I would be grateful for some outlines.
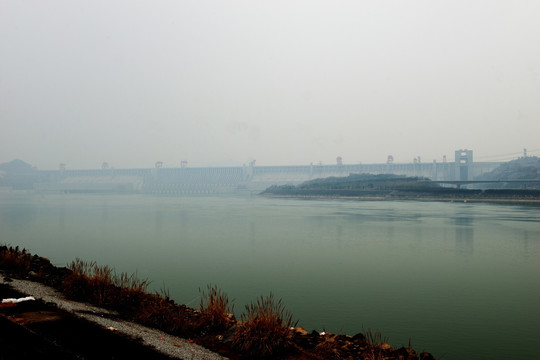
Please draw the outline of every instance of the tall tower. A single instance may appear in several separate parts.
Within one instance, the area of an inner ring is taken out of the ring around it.
[[[469,171],[472,165],[473,161],[473,151],[465,149],[465,150],[461,149],[455,151],[455,166],[456,172],[455,176],[456,180],[463,181],[470,180],[469,175],[472,171]]]

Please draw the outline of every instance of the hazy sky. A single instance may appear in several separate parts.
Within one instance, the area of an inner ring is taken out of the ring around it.
[[[193,166],[241,164],[255,158],[258,165],[331,164],[341,155],[344,163],[381,163],[391,153],[397,162],[410,162],[419,155],[424,163],[453,157],[453,150],[463,148],[473,149],[476,160],[495,160],[514,157],[525,148],[540,155],[540,0],[486,0],[254,1],[166,1],[0,0],[0,163],[19,158],[41,169],[56,169],[61,161],[69,168],[99,168],[104,161],[117,168],[150,167],[159,159],[167,167],[177,167],[183,159]]]

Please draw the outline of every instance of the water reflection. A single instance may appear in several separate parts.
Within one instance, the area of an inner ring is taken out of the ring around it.
[[[11,211],[7,210],[0,212],[0,219],[3,219],[4,226],[8,226],[15,229],[20,229],[35,221],[36,217],[36,209],[32,207],[16,207]]]
[[[385,223],[386,231],[386,240],[389,244],[394,242],[395,234],[395,225],[394,223],[398,215],[395,210],[392,209],[387,212],[387,218]]]
[[[252,219],[249,223],[249,239],[252,249],[255,247],[257,235],[256,230],[255,223]]]
[[[466,215],[459,216],[454,219],[455,231],[455,236],[456,252],[464,254],[472,254],[474,250],[473,242],[474,236],[474,220],[472,214],[464,214]]]
[[[340,224],[336,225],[336,241],[338,249],[341,249],[342,242],[342,238],[343,230],[342,225],[338,225]]]
[[[535,252],[535,247],[538,247],[540,238],[534,235],[535,234],[526,230],[523,230],[521,241],[522,248],[524,256],[529,256],[527,255],[534,254]]]
[[[387,226],[386,238],[388,243],[392,243],[394,241],[395,235],[395,230],[393,225],[391,224]]]
[[[65,230],[66,216],[66,208],[64,204],[60,205],[57,212],[58,214],[58,223],[59,229],[63,230],[61,231]]]
[[[109,208],[106,202],[103,202],[101,208],[101,222],[104,227],[107,223],[109,219]]]
[[[155,215],[155,231],[156,239],[161,239],[162,237],[163,219],[164,215],[164,211],[162,210],[156,210]]]

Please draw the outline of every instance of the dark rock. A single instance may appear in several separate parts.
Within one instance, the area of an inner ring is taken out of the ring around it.
[[[352,337],[352,341],[358,344],[363,345],[367,343],[367,341],[365,335],[361,333],[358,333]]]
[[[392,354],[393,358],[407,360],[418,360],[418,356],[414,350],[409,348],[406,348],[402,346],[402,347],[393,351]]]
[[[342,335],[336,335],[335,337],[335,341],[346,342],[352,341],[352,337],[349,337],[351,336],[340,334]]]
[[[295,333],[297,333],[299,335],[308,335],[308,332],[301,326],[297,326],[295,329]]]
[[[423,351],[419,356],[420,360],[435,360],[435,357],[431,354],[427,352]]]

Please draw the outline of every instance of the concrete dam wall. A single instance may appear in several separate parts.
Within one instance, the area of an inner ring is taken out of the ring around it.
[[[172,195],[195,194],[259,193],[271,185],[297,184],[314,179],[333,176],[338,177],[347,176],[352,173],[389,174],[424,177],[439,181],[454,180],[470,180],[497,167],[501,163],[489,162],[468,163],[464,165],[456,161],[449,163],[378,164],[277,166],[210,167],[204,168],[162,168],[128,169],[70,170],[39,171],[34,188],[39,191],[49,191],[90,193],[94,192],[168,194]]]

